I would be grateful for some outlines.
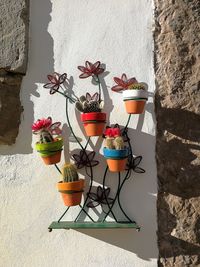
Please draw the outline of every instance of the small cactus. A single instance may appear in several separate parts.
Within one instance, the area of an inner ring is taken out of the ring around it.
[[[73,164],[69,163],[67,163],[63,166],[62,170],[63,182],[71,182],[78,181],[79,179],[78,174],[76,168]]]
[[[44,119],[39,119],[34,123],[32,124],[32,128],[33,134],[35,134],[39,136],[39,143],[47,143],[55,141],[52,135],[52,134],[59,133],[61,132],[60,128],[59,130],[60,122],[55,122],[57,123],[52,124],[52,118],[50,117],[46,118],[48,119],[42,118]]]
[[[86,93],[86,96],[81,96],[77,102],[76,100],[75,106],[77,110],[84,113],[97,112],[101,112],[101,111],[103,108],[104,102],[101,100],[99,100],[99,95],[100,94],[96,93],[92,96],[88,93]]]
[[[129,86],[128,89],[133,90],[147,90],[148,89],[148,85],[145,83],[141,83],[143,82],[139,83],[135,83]]]
[[[44,143],[53,142],[54,140],[52,136],[49,131],[44,129],[45,130],[41,130],[39,137],[40,138],[39,142],[42,143]]]
[[[116,150],[120,150],[124,149],[124,142],[122,137],[121,136],[117,136],[119,137],[114,138],[113,144]]]
[[[114,143],[113,145],[114,138],[110,137],[106,137],[105,142],[105,147],[109,148],[110,149],[114,149]]]

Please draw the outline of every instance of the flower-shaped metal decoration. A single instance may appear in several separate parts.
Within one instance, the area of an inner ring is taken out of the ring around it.
[[[81,150],[79,154],[73,154],[72,156],[75,161],[75,163],[77,167],[77,169],[80,169],[84,167],[93,167],[99,164],[99,161],[95,160],[94,159],[95,155],[95,151],[92,151],[88,153],[85,150]]]
[[[100,67],[101,62],[99,61],[95,62],[94,64],[88,61],[86,61],[85,64],[85,66],[78,66],[78,69],[83,73],[81,74],[80,74],[79,78],[87,78],[91,76],[97,76],[105,71],[104,70],[102,67]]]
[[[43,130],[47,130],[49,132],[53,135],[58,135],[62,133],[60,132],[62,132],[60,128],[59,128],[61,124],[61,122],[56,122],[52,124],[52,118],[50,117],[46,118],[48,119],[42,118],[44,119],[39,119],[34,123],[32,125],[32,130],[34,134],[38,134],[39,133]]]
[[[61,85],[62,84],[64,83],[67,77],[67,74],[66,73],[60,74],[56,72],[52,73],[54,74],[48,75],[47,76],[47,77],[49,81],[50,82],[46,83],[43,87],[47,89],[50,89],[50,94],[52,94],[56,93],[59,89]]]
[[[130,86],[137,82],[136,78],[133,77],[133,78],[128,79],[126,75],[127,74],[122,74],[121,78],[115,77],[113,78],[115,82],[118,85],[113,86],[111,89],[112,91],[119,92],[125,90],[127,90],[129,87]]]
[[[145,173],[145,170],[142,168],[137,166],[140,164],[140,163],[142,159],[142,156],[138,156],[134,158],[127,163],[127,168],[125,169],[130,170],[131,168],[134,172],[139,173]]]
[[[109,197],[110,192],[110,188],[107,188],[105,189],[100,186],[97,187],[97,192],[95,193],[92,192],[88,193],[89,200],[90,198],[91,200],[87,203],[87,207],[92,208],[97,207],[99,205],[108,204],[112,204],[113,200],[113,199]]]

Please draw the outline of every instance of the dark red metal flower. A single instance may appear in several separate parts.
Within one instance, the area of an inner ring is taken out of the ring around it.
[[[105,189],[100,186],[98,186],[97,189],[97,193],[93,193],[93,192],[88,193],[88,197],[92,200],[87,203],[87,207],[92,208],[99,206],[97,205],[108,204],[112,204],[113,200],[113,199],[109,197],[110,192],[110,188],[107,188]]]
[[[127,90],[129,86],[135,83],[137,83],[137,82],[136,78],[133,77],[129,79],[127,78],[126,74],[122,74],[121,78],[115,77],[113,78],[115,82],[117,85],[114,86],[110,89],[113,91],[118,92],[123,90]]]
[[[48,75],[47,76],[47,77],[50,82],[46,83],[43,87],[47,89],[50,89],[50,94],[54,94],[55,93],[59,90],[60,86],[60,85],[64,83],[67,77],[67,74],[66,73],[60,74],[56,72],[52,73],[54,74]]]
[[[78,169],[80,169],[84,167],[93,167],[99,164],[99,161],[95,160],[94,159],[95,155],[95,151],[92,151],[88,153],[84,150],[82,150],[81,149],[80,154],[73,154],[72,156],[75,161],[75,163]]]
[[[139,173],[145,173],[145,170],[142,168],[137,166],[140,164],[140,163],[142,159],[142,156],[138,156],[134,158],[127,163],[127,167],[126,170],[132,169],[134,172]]]
[[[95,62],[94,64],[88,61],[86,61],[85,64],[85,66],[78,66],[78,69],[83,73],[78,77],[81,78],[89,78],[87,77],[92,76],[96,75],[96,76],[104,72],[104,69],[101,67],[100,66],[101,62],[99,61]]]

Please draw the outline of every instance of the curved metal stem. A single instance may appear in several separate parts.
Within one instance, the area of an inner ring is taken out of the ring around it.
[[[54,164],[54,165],[60,174],[61,174],[61,172],[58,166],[56,165],[58,164]]]
[[[116,222],[117,222],[117,220],[112,210],[112,208],[111,208],[109,203],[108,202],[107,196],[105,195],[106,202],[109,208],[109,214],[111,212],[112,215]],[[107,166],[104,173],[103,182],[103,189],[105,193],[105,183],[106,177],[108,170],[108,166]],[[105,221],[105,217],[104,216],[103,221]],[[105,216],[107,217],[106,214]]]
[[[118,186],[116,194],[114,199],[111,205],[109,205],[106,194],[105,197],[107,204],[109,208],[108,212],[106,213],[102,221],[103,222],[106,220],[107,216],[111,213],[117,223],[118,221],[115,216],[112,210],[112,208],[113,208],[116,201],[117,200],[120,186],[120,171],[118,174]],[[106,175],[104,177],[103,184],[103,188],[105,191],[105,181]],[[108,167],[107,168],[108,170]]]
[[[99,89],[99,101],[101,101],[101,83],[98,75],[95,77],[97,77],[97,81]]]
[[[125,212],[122,207],[120,200],[120,193],[124,184],[126,180],[126,178],[128,175],[130,170],[128,170],[126,175],[122,183],[121,184],[120,188],[119,189],[118,198],[118,202],[120,209],[124,215],[128,220],[129,222],[134,223],[136,222],[132,220],[131,220],[127,214]]]
[[[72,127],[69,119],[68,110],[68,99],[66,99],[66,112],[67,122],[72,134],[76,140],[83,151],[84,151],[90,165],[89,167],[90,169],[90,176],[89,174],[90,180],[90,184],[88,192],[88,194],[91,192],[93,181],[93,171],[90,161],[86,152],[87,151],[85,151],[89,142],[89,138],[88,137],[88,142],[87,142],[85,147],[82,146],[82,145],[75,134]],[[76,221],[77,221],[79,217],[82,212],[83,211],[88,199],[88,195],[87,196],[80,211],[77,216],[75,220]]]

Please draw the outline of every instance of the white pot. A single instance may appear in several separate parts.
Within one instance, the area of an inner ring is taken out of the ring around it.
[[[145,90],[132,89],[130,90],[124,90],[123,93],[123,99],[125,100],[132,99],[143,98],[148,99],[148,92]]]

